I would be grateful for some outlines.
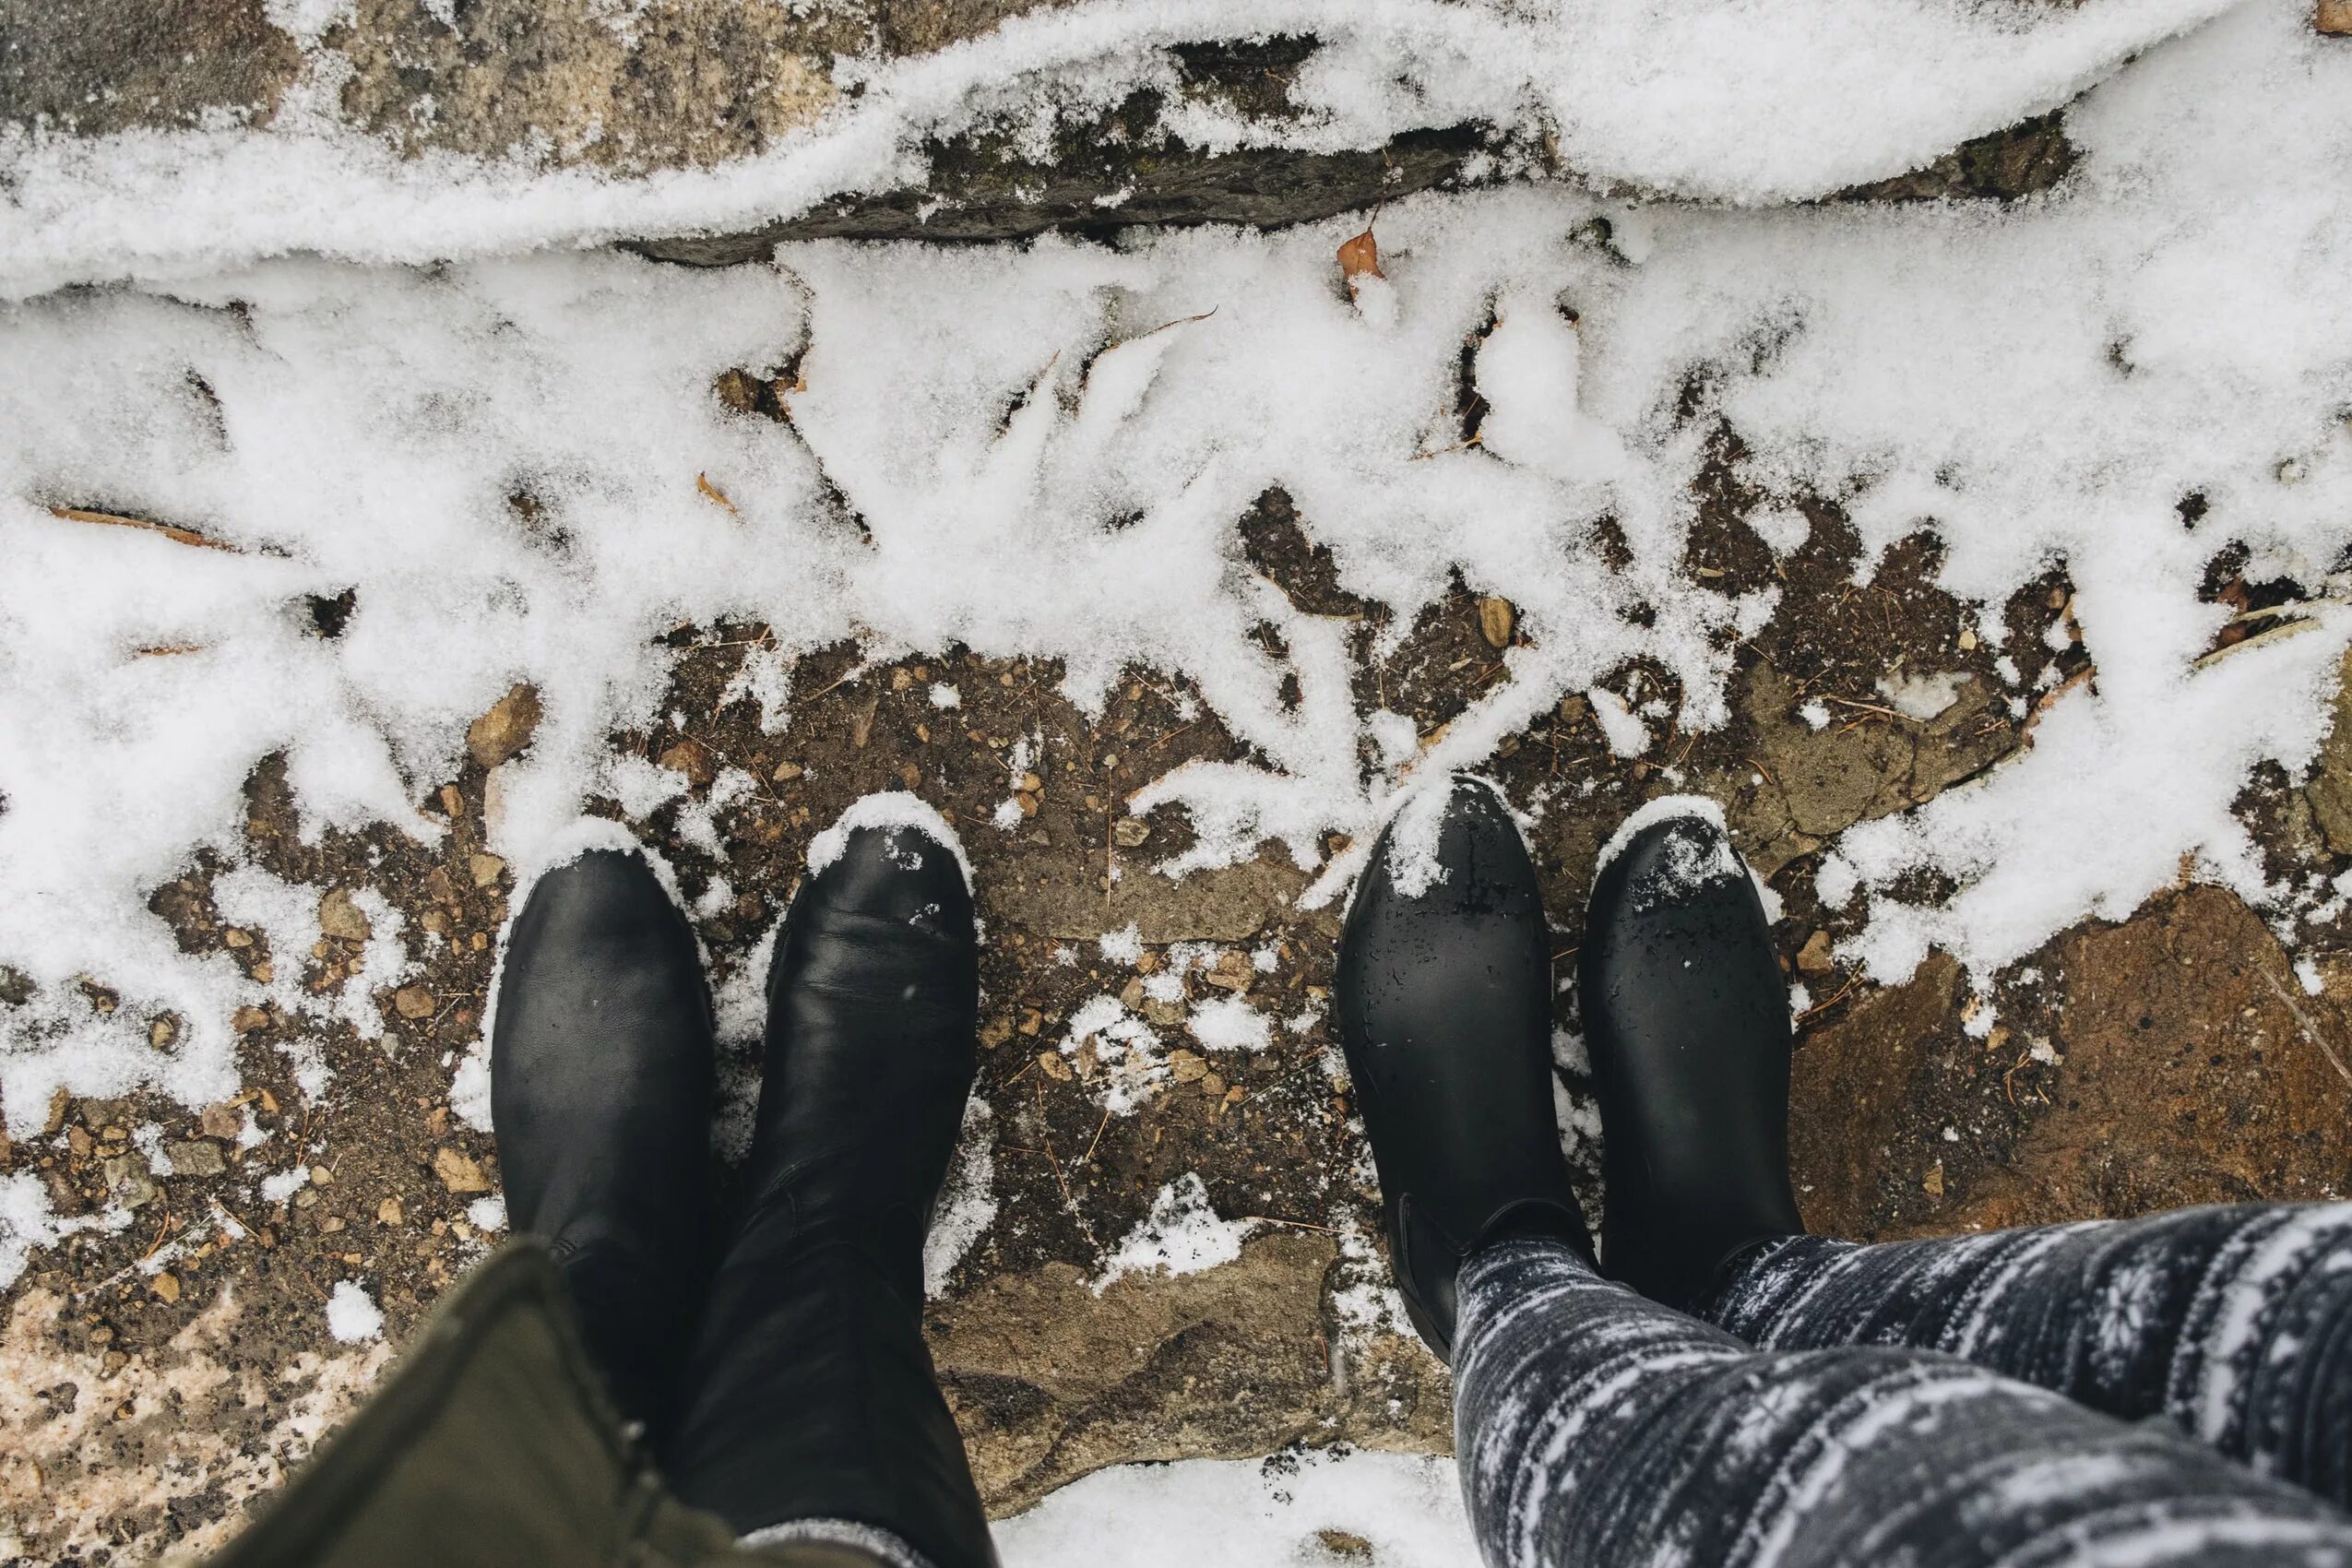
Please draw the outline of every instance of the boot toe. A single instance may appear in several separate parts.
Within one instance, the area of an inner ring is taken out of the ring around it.
[[[972,900],[958,849],[943,838],[944,825],[934,829],[909,810],[905,820],[858,823],[846,819],[812,849],[813,882],[828,907],[845,914],[909,924],[935,935],[966,936],[972,932]]]
[[[641,854],[617,849],[593,849],[540,877],[531,889],[512,936],[515,947],[552,942],[574,952],[586,944],[636,946],[671,935],[679,921],[675,908],[655,871]]]
[[[1719,824],[1695,811],[1655,820],[1633,834],[1598,875],[1593,895],[1591,925],[1598,931],[1621,917],[1648,917],[1653,921],[1707,911],[1745,910],[1753,901],[1743,865]]]

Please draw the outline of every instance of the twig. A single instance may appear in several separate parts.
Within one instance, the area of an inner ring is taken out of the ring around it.
[[[1043,1151],[1054,1174],[1067,1206],[1075,1218],[1078,1218],[1084,1227],[1083,1217],[1079,1215],[1075,1201],[1062,1167],[1052,1149],[1051,1139],[1049,1134],[1043,1139],[1044,1146]],[[1041,1125],[1046,1116],[1043,1094],[1043,1078],[1041,1075],[1035,1083],[1036,1093]]]
[[[1337,1234],[1336,1230],[1331,1227],[1270,1216],[1257,1215],[1245,1215],[1238,1218],[1244,1221],[1264,1223],[1327,1234]]]
[[[2256,971],[2289,1012],[2307,1039],[2319,1049],[2337,1073],[2348,1084],[2352,1084],[2352,1072],[2319,1030],[2291,992],[2275,980],[2263,966],[2257,964]]]
[[[1858,975],[1851,979],[1832,997],[1810,1008],[1794,1021],[1800,1027],[1817,1015],[1837,1004],[1860,984],[1861,977]]]
[[[1822,700],[1863,711],[1885,716],[1890,719],[1904,717],[1895,710],[1885,707],[1831,695],[1824,695]]]
[[[1096,1131],[1078,1164],[1082,1170],[1089,1164],[1105,1129],[1111,1115],[1111,1105],[1107,1100]]]

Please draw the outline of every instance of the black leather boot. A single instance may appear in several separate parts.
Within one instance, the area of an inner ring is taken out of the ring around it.
[[[712,1226],[711,1131],[715,1098],[712,1006],[691,929],[645,860],[635,853],[596,849],[540,878],[513,926],[504,956],[491,1055],[493,1113],[510,1224],[546,1241],[566,1278],[590,1349],[623,1412],[658,1438],[673,1417],[680,1372],[707,1282]]]
[[[958,1136],[974,1071],[978,1003],[977,943],[970,895],[954,852],[916,826],[874,826],[821,835],[812,861],[824,861],[794,897],[770,973],[764,1081],[742,1216],[717,1274],[688,1376],[688,1408],[666,1466],[682,1498],[718,1514],[744,1534],[823,1521],[895,1537],[936,1568],[985,1568],[996,1562],[968,1464],[921,1335],[923,1239]]]
[[[1637,831],[1597,878],[1580,964],[1583,1017],[1600,1103],[1605,1146],[1603,1261],[1609,1274],[1669,1306],[1688,1306],[1706,1290],[1726,1261],[1753,1241],[1803,1231],[1788,1175],[1787,1132],[1791,1036],[1787,987],[1772,949],[1767,921],[1745,867],[1716,824],[1701,815],[1666,817]]]
[[[1489,785],[1457,775],[1443,800],[1408,804],[1381,835],[1356,890],[1340,944],[1336,982],[1336,1021],[1384,1190],[1385,1223],[1398,1286],[1415,1327],[1437,1356],[1451,1359],[1459,1266],[1479,1245],[1504,1235],[1555,1235],[1590,1257],[1591,1242],[1574,1200],[1554,1111],[1549,937],[1535,872],[1515,822]]]

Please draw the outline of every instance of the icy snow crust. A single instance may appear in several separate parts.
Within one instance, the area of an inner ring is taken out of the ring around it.
[[[493,161],[443,153],[405,160],[338,122],[332,106],[349,62],[316,44],[327,9],[302,0],[276,13],[306,51],[305,73],[267,127],[130,132],[96,139],[8,135],[0,147],[0,293],[30,293],[77,281],[184,275],[296,252],[374,263],[474,259],[542,246],[755,228],[840,193],[883,190],[921,176],[923,140],[1008,119],[1043,145],[1056,108],[1107,107],[1146,87],[1166,94],[1165,128],[1210,153],[1272,142],[1314,152],[1376,147],[1408,130],[1484,121],[1524,143],[1547,140],[1567,165],[1605,184],[1749,204],[1804,198],[1920,166],[1966,139],[2058,106],[2140,51],[2229,8],[2230,0],[2108,0],[2069,8],[2010,0],[1880,0],[1862,28],[1843,0],[1754,0],[1730,8],[1701,0],[1102,0],[1007,20],[988,36],[897,64],[845,59],[835,69],[847,102],[772,152],[705,171],[675,170],[632,181],[551,168],[536,148]],[[1310,34],[1324,44],[1289,85],[1296,119],[1268,126],[1183,97],[1170,45]]]
[[[1313,1539],[1318,1530],[1340,1530],[1369,1542],[1372,1561],[1389,1568],[1463,1568],[1479,1561],[1463,1510],[1454,1463],[1443,1457],[1359,1452],[1337,1456],[1311,1451],[1272,1461],[1184,1460],[1170,1465],[1128,1465],[1102,1469],[1054,1492],[1036,1507],[991,1526],[1006,1568],[1081,1568],[1104,1562],[1104,1542],[1115,1540],[1121,1568],[1193,1568],[1206,1562],[1227,1568],[1284,1568],[1336,1555]]]
[[[2305,765],[2351,624],[2325,606],[2316,629],[2193,667],[2227,610],[2196,602],[2204,562],[2239,539],[2256,574],[2322,585],[2352,525],[2352,50],[2314,36],[2298,2],[2247,6],[2141,59],[2068,113],[2085,160],[2060,196],[2011,208],[1695,209],[1530,189],[1394,203],[1378,219],[1387,288],[1376,320],[1340,289],[1332,251],[1360,219],[1261,234],[1203,230],[1020,248],[789,246],[775,267],[698,273],[604,254],[496,260],[426,272],[290,261],[145,289],[59,292],[0,310],[0,957],[41,982],[32,1004],[1,1007],[0,1096],[19,1135],[38,1125],[55,1087],[107,1096],[152,1082],[195,1105],[234,1092],[230,1014],[271,997],[220,955],[184,955],[145,901],[201,845],[241,858],[242,785],[257,758],[282,750],[305,824],[440,832],[416,803],[457,765],[466,724],[519,679],[537,683],[546,713],[530,751],[498,770],[493,842],[524,877],[552,861],[589,793],[646,804],[684,786],[604,741],[654,717],[673,655],[654,640],[683,620],[755,619],[775,629],[741,679],[777,729],[790,723],[792,656],[857,636],[875,659],[948,645],[1061,660],[1083,706],[1134,663],[1190,680],[1257,763],[1186,766],[1134,799],[1188,809],[1202,831],[1172,873],[1285,847],[1335,896],[1358,862],[1320,859],[1330,830],[1367,847],[1401,787],[1480,764],[1501,739],[1644,657],[1681,683],[1684,729],[1724,723],[1731,642],[1765,624],[1770,594],[1728,598],[1681,569],[1705,430],[1719,413],[1747,444],[1744,478],[1781,506],[1812,493],[1840,499],[1872,554],[1923,526],[1942,537],[1946,587],[1989,605],[2062,557],[2097,676],[2041,715],[2031,750],[1978,782],[1844,835],[1821,885],[1869,907],[1855,956],[1894,980],[1939,944],[1989,974],[2085,914],[2123,917],[2181,864],[2259,901],[2274,896],[2229,803],[2256,762]],[[1241,563],[1234,520],[1277,483],[1351,589],[1412,615],[1462,579],[1515,602],[1526,640],[1471,708],[1409,751],[1350,703],[1348,625],[1302,614]],[[2046,68],[2044,44],[2188,15],[2154,6],[2094,6],[1977,42],[2003,114],[2078,75]],[[774,366],[805,347],[790,426],[729,414],[709,392],[719,370]],[[101,184],[91,223],[0,234],[0,268],[20,282],[95,262],[34,255],[107,230]],[[1475,359],[1488,434],[1464,448],[1453,415],[1460,345],[1493,311],[1501,320]],[[202,531],[233,552],[52,517],[51,505],[149,515]],[[1925,12],[1901,6],[1819,47],[1879,59]],[[480,246],[555,236],[521,197],[481,217]],[[315,219],[422,235],[423,220],[341,196]],[[191,265],[251,250],[229,218],[210,241],[159,220]],[[303,598],[353,589],[357,605],[339,640],[313,636]],[[1955,897],[1913,907],[1883,891],[1916,867],[1949,875]],[[307,931],[316,891],[254,885],[255,904]],[[67,1001],[83,974],[121,992],[111,1017]],[[187,1021],[170,1051],[149,1047],[145,1021],[168,1009]],[[1812,12],[1786,0],[1740,11],[1732,28]],[[301,206],[284,183],[252,192],[257,215]],[[1614,517],[1632,559],[1611,568],[1595,532]],[[1279,631],[1286,661],[1245,636],[1262,620]],[[2192,490],[2209,508],[2192,531],[2174,508]]]

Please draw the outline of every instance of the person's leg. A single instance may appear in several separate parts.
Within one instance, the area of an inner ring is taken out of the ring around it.
[[[977,1489],[923,1340],[921,1253],[929,1219],[957,1139],[976,1061],[977,941],[970,895],[949,829],[911,795],[869,797],[811,846],[810,873],[789,912],[771,971],[764,1080],[742,1210],[715,1278],[685,1381],[685,1415],[662,1457],[681,1497],[728,1520],[753,1543],[810,1538],[851,1543],[895,1565],[987,1568],[995,1561]]]
[[[1861,1246],[1807,1236],[1763,1245],[1739,1265],[1701,1311],[1728,1331],[1767,1348],[1802,1349],[1832,1345],[1905,1345],[1948,1352],[2130,1420],[2156,1416],[2262,1472],[2293,1480],[2339,1503],[2352,1505],[2352,1206],[2244,1206],[2192,1209],[2142,1218]]]
[[[534,885],[508,936],[502,961],[491,1058],[493,1114],[509,1221],[517,1232],[541,1238],[564,1277],[589,1350],[622,1411],[659,1439],[673,1418],[679,1374],[707,1279],[712,1203],[709,1140],[715,1092],[711,1003],[692,932],[643,855],[599,849],[548,873]]]
[[[2131,1428],[2048,1392],[1931,1351],[1860,1347],[1761,1353],[1727,1333],[1601,1277],[1581,1227],[1560,1222],[1555,1133],[1526,1112],[1549,1054],[1545,971],[1522,955],[1544,932],[1524,852],[1476,793],[1458,788],[1433,824],[1394,824],[1375,848],[1343,937],[1337,1016],[1389,1206],[1390,1243],[1418,1327],[1456,1367],[1456,1444],[1471,1518],[1490,1564],[1781,1563],[2352,1562],[2352,1523],[2314,1497],[2238,1467],[2158,1426]],[[1717,825],[1668,808],[1632,824],[1605,857],[1585,945],[1585,1020],[1603,1092],[1611,1272],[1681,1301],[1699,1293],[1729,1256],[1800,1229],[1784,1164],[1788,1034],[1784,997],[1757,897]],[[1427,1190],[1450,1212],[1496,1218],[1440,1228],[1439,1245],[1417,1241],[1407,1200]],[[1419,1000],[1400,1008],[1387,992],[1408,986]]]
[[[1692,1563],[1716,1568],[2031,1565],[2035,1564],[2352,1564],[2352,1520],[2298,1488],[2260,1477],[2158,1424],[2125,1425],[2048,1392],[1931,1351],[1861,1347],[1766,1353],[1600,1277],[1578,1251],[1559,1241],[1520,1239],[1484,1247],[1462,1269],[1455,1360],[1457,1453],[1467,1503],[1486,1562],[1494,1568]]]

